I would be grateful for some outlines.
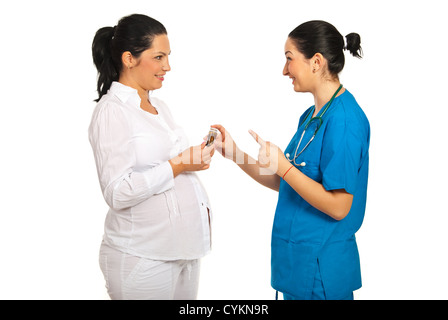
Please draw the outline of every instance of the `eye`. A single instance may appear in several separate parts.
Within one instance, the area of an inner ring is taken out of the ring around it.
[[[292,58],[290,57],[286,57],[286,58],[288,61],[292,61]]]
[[[162,56],[160,55],[158,56],[156,56],[155,59],[157,60],[161,60],[162,58]]]

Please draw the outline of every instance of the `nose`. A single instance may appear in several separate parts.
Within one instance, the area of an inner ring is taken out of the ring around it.
[[[289,74],[288,66],[288,62],[286,62],[283,70],[283,74],[284,76],[288,76]]]
[[[169,60],[167,57],[166,60],[162,67],[163,70],[167,72],[171,70],[170,63],[169,65]]]

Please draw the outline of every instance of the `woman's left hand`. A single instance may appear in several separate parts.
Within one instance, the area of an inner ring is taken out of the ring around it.
[[[290,166],[289,161],[285,157],[282,150],[277,146],[269,141],[265,141],[259,137],[260,136],[250,129],[249,132],[252,136],[257,142],[260,146],[258,158],[258,163],[261,168],[266,168],[272,173],[277,174],[281,176]]]

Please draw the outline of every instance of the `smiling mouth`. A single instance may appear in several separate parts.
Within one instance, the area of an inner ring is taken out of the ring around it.
[[[156,78],[162,81],[164,80],[164,75],[155,75]]]

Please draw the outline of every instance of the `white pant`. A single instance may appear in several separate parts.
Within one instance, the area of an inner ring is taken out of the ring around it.
[[[170,300],[174,299],[189,300],[193,300],[197,298],[199,278],[200,260],[194,260],[159,261],[142,258],[123,253],[108,246],[103,243],[100,250],[100,266],[105,278],[107,290],[109,295],[112,300]]]

